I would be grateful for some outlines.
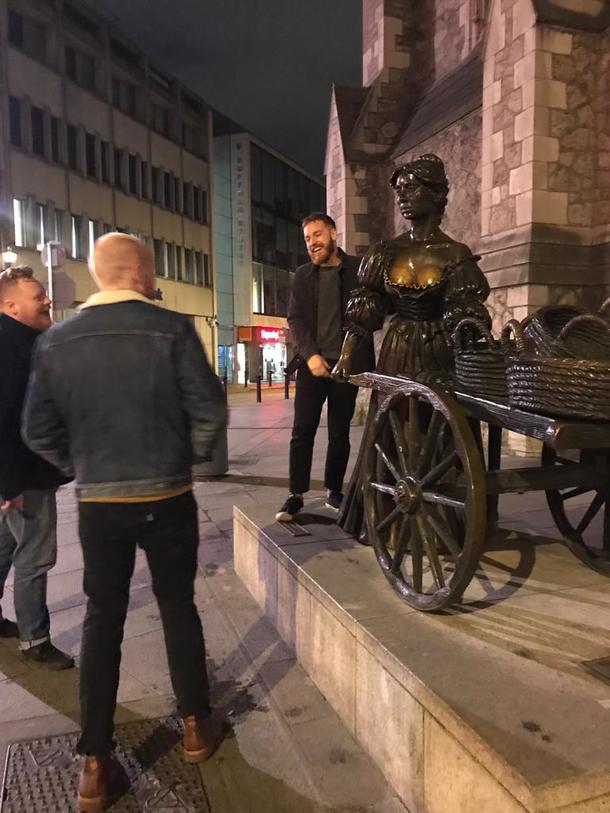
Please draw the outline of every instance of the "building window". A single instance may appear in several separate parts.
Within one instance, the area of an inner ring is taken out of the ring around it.
[[[68,124],[67,129],[68,165],[70,169],[77,170],[79,169],[78,162],[77,137],[77,127]]]
[[[207,223],[207,193],[202,189],[195,186],[193,195],[194,203],[193,212],[193,216],[196,221],[200,223]]]
[[[137,110],[136,107],[136,86],[132,84],[113,77],[112,82],[112,91],[113,105],[123,112],[135,118]]]
[[[163,207],[164,198],[163,193],[163,184],[162,179],[163,171],[158,168],[153,168],[152,172],[153,174],[153,199],[156,204]]]
[[[14,243],[15,247],[25,247],[25,210],[24,201],[17,199],[13,199],[13,210],[14,232]]]
[[[176,266],[175,245],[166,243],[167,257],[167,274],[168,278],[176,279]]]
[[[53,239],[59,242],[63,242],[63,211],[55,209],[53,215]]]
[[[166,208],[171,209],[171,195],[172,189],[171,174],[165,170],[163,173],[164,200],[164,204]]]
[[[110,150],[110,146],[108,142],[102,141],[101,146],[101,168],[102,182],[108,184],[110,183],[110,169],[109,160]]]
[[[95,220],[89,219],[88,222],[88,257],[92,257],[94,253],[95,243],[99,235],[99,232],[97,224]]]
[[[32,105],[31,111],[32,152],[37,156],[44,157],[45,153],[44,122],[44,115],[42,109]]]
[[[184,281],[190,283],[194,283],[193,253],[193,249],[184,249]]]
[[[95,91],[95,59],[88,54],[66,45],[65,52],[65,63],[67,76],[78,85],[90,91]]]
[[[155,273],[159,276],[165,276],[164,260],[165,256],[164,252],[163,241],[158,239],[153,239],[153,250],[155,266]]]
[[[176,280],[183,280],[183,251],[181,246],[175,246],[176,268]]]
[[[81,259],[83,254],[82,235],[82,219],[80,215],[71,215],[71,257],[77,259]]]
[[[21,103],[18,98],[11,96],[9,98],[9,131],[10,141],[13,146],[22,147],[21,108]]]
[[[153,128],[159,133],[169,138],[170,130],[170,110],[162,105],[154,104],[152,106],[152,120]]]
[[[122,150],[118,148],[114,148],[114,186],[122,189],[124,186],[123,182],[122,163]]]
[[[129,193],[136,195],[137,193],[137,168],[136,155],[130,154],[128,159],[129,189]]]
[[[211,273],[209,261],[209,256],[206,252],[203,255],[203,282],[204,286],[208,288],[212,286]]]
[[[142,198],[147,199],[149,198],[148,166],[148,163],[142,160],[140,169],[141,181],[141,192]]]
[[[51,116],[51,157],[54,163],[61,163],[60,136],[60,121],[57,117]]]
[[[184,148],[197,155],[203,155],[203,133],[202,128],[186,124],[183,124],[183,144]]]
[[[181,212],[182,204],[181,182],[179,178],[174,178],[174,197],[173,199],[174,203],[174,207],[173,207],[176,212]]]
[[[21,15],[9,9],[9,40],[12,45],[18,48],[30,56],[42,62],[46,60],[46,30],[44,25],[30,18]]]
[[[204,274],[203,253],[200,251],[195,251],[195,284],[202,286],[204,285]]]
[[[95,144],[95,138],[91,133],[86,133],[85,137],[86,157],[86,171],[87,177],[93,178],[97,177],[96,167]]]
[[[47,227],[47,207],[42,204],[36,204],[37,212],[37,238],[36,247],[39,252],[48,240]]]

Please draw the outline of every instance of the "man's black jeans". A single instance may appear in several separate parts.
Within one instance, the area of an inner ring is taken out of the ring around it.
[[[341,383],[329,378],[315,377],[304,362],[299,369],[297,376],[294,410],[294,421],[290,447],[289,477],[291,493],[306,493],[309,489],[314,442],[323,404],[327,399],[328,429],[328,442],[324,480],[326,488],[332,491],[341,491],[350,451],[349,433],[351,420],[354,411],[357,387],[348,383]]]
[[[180,716],[207,717],[210,712],[203,631],[194,601],[194,580],[197,566],[198,536],[197,506],[192,492],[177,497],[146,503],[79,503],[79,530],[84,558],[84,591],[88,598],[81,650],[80,695],[82,733],[77,747],[80,753],[98,756],[106,756],[113,748],[113,721],[118,686],[124,623],[128,606],[130,580],[134,569],[136,545],[145,551],[152,578],[152,585],[161,615],[170,674]]]

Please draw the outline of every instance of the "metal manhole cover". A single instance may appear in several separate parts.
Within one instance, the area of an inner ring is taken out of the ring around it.
[[[181,748],[182,726],[175,717],[148,720],[141,720],[116,727],[117,749],[116,753],[130,781],[130,789],[106,809],[114,813],[211,813],[200,773],[196,766],[186,764],[182,758]],[[1,813],[68,813],[78,810],[76,799],[80,762],[75,751],[78,734],[74,733],[15,743],[9,746],[4,774],[0,807]]]

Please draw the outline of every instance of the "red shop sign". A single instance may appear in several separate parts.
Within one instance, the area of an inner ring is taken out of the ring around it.
[[[285,342],[284,330],[279,328],[261,327],[257,327],[256,330],[257,340],[260,342],[269,342],[267,343],[281,342]]]

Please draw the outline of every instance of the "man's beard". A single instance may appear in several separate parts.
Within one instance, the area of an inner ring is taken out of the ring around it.
[[[333,254],[335,247],[334,241],[330,241],[322,244],[316,244],[309,253],[311,261],[317,265],[322,265],[328,261]],[[321,249],[315,252],[314,253],[313,249],[318,247]]]

